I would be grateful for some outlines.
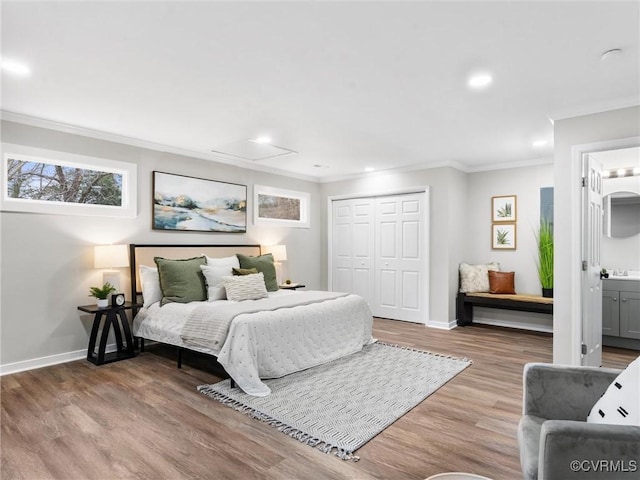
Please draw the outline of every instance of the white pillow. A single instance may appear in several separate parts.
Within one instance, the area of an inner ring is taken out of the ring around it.
[[[162,298],[162,293],[160,285],[159,276],[157,267],[151,267],[143,265],[140,265],[139,269],[140,273],[141,287],[143,298],[143,306],[148,307],[154,303],[159,302]]]
[[[488,270],[499,271],[500,269],[499,263],[493,262],[488,264],[472,265],[465,263],[461,263],[459,268],[460,274],[460,292],[466,293],[483,292],[489,292],[490,288],[488,274]]]
[[[227,298],[223,282],[223,278],[233,274],[232,268],[227,266],[217,266],[201,265],[200,267],[206,280],[208,301],[223,300]]]
[[[263,273],[259,272],[260,273],[240,276],[230,276],[222,278],[228,300],[236,301],[253,300],[266,297],[268,296]]]
[[[234,255],[229,257],[223,257],[219,258],[211,257],[203,254],[206,258],[208,266],[219,267],[229,267],[229,275],[231,275],[232,268],[240,268],[240,264],[237,256]]]
[[[587,423],[626,425],[631,425],[640,426],[640,357],[629,364],[625,370],[620,373],[593,407],[587,418]]]

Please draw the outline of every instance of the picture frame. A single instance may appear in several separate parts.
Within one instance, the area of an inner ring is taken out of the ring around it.
[[[152,229],[167,231],[224,233],[246,233],[247,227],[247,186],[238,184],[157,171],[153,171]]]
[[[517,218],[517,195],[507,195],[503,196],[492,196],[492,222],[516,222]]]
[[[282,189],[273,187],[258,185],[254,185],[254,224],[297,228],[310,228],[310,194],[306,192]]]
[[[0,210],[5,211],[66,215],[79,215],[132,218],[137,216],[137,164],[7,143],[2,143],[2,154]]]
[[[497,250],[515,250],[517,245],[517,228],[516,223],[492,223],[492,249]]]

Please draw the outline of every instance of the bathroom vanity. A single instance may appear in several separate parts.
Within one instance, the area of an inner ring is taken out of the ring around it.
[[[640,350],[640,276],[633,275],[629,276],[614,276],[603,281],[603,313],[602,317],[603,337],[603,345]]]

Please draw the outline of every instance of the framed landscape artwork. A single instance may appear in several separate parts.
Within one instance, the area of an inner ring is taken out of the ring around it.
[[[517,199],[516,195],[510,195],[506,196],[492,196],[492,222],[515,222],[517,219]]]
[[[241,233],[246,232],[247,187],[242,185],[186,176],[153,171],[153,229],[160,230]]]
[[[516,250],[516,223],[494,223],[492,226],[492,249],[497,250]]]
[[[309,207],[310,197],[309,193],[282,189],[258,185],[254,185],[254,224],[259,225],[263,225],[282,226],[300,228],[309,228]]]

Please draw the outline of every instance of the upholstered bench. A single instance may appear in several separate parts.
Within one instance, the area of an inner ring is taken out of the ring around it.
[[[536,295],[522,294],[503,294],[481,293],[458,293],[456,302],[457,324],[463,326],[471,324],[473,320],[473,306],[478,306],[492,308],[505,309],[530,312],[553,314],[553,298],[549,298]]]

